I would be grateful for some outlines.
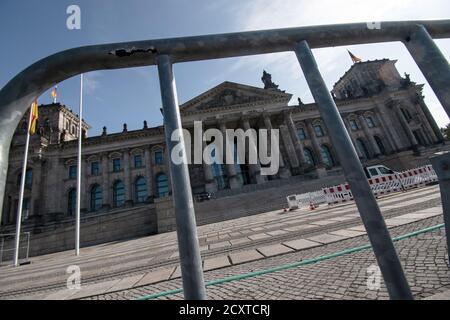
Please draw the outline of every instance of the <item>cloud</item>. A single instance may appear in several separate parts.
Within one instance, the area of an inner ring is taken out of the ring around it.
[[[329,24],[374,21],[425,19],[445,19],[450,6],[446,0],[428,0],[426,6],[419,0],[400,0],[396,1],[386,0],[367,1],[351,0],[323,0],[319,1],[301,0],[257,0],[246,2],[220,2],[224,7],[224,12],[229,13],[233,20],[233,28],[242,31]],[[279,79],[284,88],[308,101],[312,99],[296,58],[292,52],[236,58],[233,63],[220,77],[228,77],[239,72],[260,72],[264,69],[273,74],[274,80]],[[350,66],[351,62],[346,51],[347,47],[351,51],[354,47],[363,60],[389,57],[404,60],[411,60],[406,50],[396,50],[388,57],[386,48],[393,49],[387,44],[377,44],[372,46],[357,46],[317,49],[313,50],[314,54],[326,83],[330,88]],[[434,103],[437,99],[429,99],[430,108],[438,121],[441,125],[448,121],[447,117],[442,117],[442,108]],[[423,77],[414,64],[409,64],[406,70],[422,82]]]
[[[91,95],[95,93],[95,91],[99,89],[101,85],[99,80],[101,77],[101,73],[99,72],[91,72],[83,75],[83,92],[88,95]]]

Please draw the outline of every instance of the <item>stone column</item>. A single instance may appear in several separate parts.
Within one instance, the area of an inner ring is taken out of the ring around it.
[[[145,171],[147,190],[147,192],[148,196],[153,197],[154,193],[154,189],[153,180],[154,182],[153,175],[153,170],[151,158],[151,153],[149,147],[150,146],[146,146],[144,150]]]
[[[374,157],[378,157],[381,153],[380,149],[378,145],[375,140],[374,136],[371,134],[365,119],[364,115],[360,114],[359,117],[363,130],[367,140],[370,144],[374,154],[373,155]]]
[[[407,137],[414,152],[418,152],[418,143],[408,123],[403,114],[398,106],[394,106],[395,112]]]
[[[214,178],[214,177],[211,165],[206,163],[202,158],[202,163],[204,175],[205,183],[205,191],[208,192],[214,192],[218,190],[217,184]],[[207,146],[207,142],[202,139],[202,150],[206,150]],[[227,176],[228,174],[228,167],[227,169]],[[233,187],[237,187],[234,184]],[[230,189],[231,187],[231,182],[230,184]]]
[[[258,158],[256,164],[250,164],[249,167],[251,175],[255,178],[257,184],[259,184],[265,182],[266,178],[266,177],[261,175],[261,167],[259,163],[259,162]],[[257,155],[257,146],[256,141],[255,141],[253,136],[250,136],[249,141],[249,149],[255,151]],[[244,129],[244,131],[250,130],[251,129],[248,118],[244,117],[242,120]]]
[[[230,164],[225,165],[227,173],[230,189],[233,189],[241,187],[241,185],[237,176],[235,165],[234,163]],[[224,164],[226,161],[226,155],[233,151],[233,145],[234,145],[233,141],[228,141],[228,138],[226,134],[226,123],[223,121],[219,121],[220,130],[221,130],[223,137],[223,145],[224,151],[223,158]],[[212,172],[211,170],[211,174],[212,176]]]
[[[394,152],[398,149],[395,147],[395,143],[393,139],[393,138],[389,132],[388,128],[387,128],[385,123],[381,118],[378,112],[374,112],[376,121],[380,124],[386,141],[388,142],[388,146],[390,151]]]
[[[124,175],[125,195],[125,205],[130,206],[133,204],[132,192],[132,188],[130,162],[130,156],[129,149],[124,149],[123,151],[124,167]]]
[[[286,167],[282,156],[280,148],[278,148],[279,160],[279,176],[282,178],[287,178],[291,175],[289,171]],[[263,117],[265,126],[268,131],[268,152],[270,155],[271,149],[271,137],[270,132],[273,128],[271,123],[270,116],[264,113]]]
[[[291,112],[286,112],[284,113],[285,123],[286,123],[288,128],[294,145],[295,151],[299,160],[300,164],[301,167],[305,167],[306,163],[304,153],[303,145],[297,133],[297,129],[293,121]]]
[[[286,125],[280,125],[279,127],[280,131],[280,135],[282,139],[284,145],[287,151],[287,153],[292,170],[293,169],[299,170],[300,163],[295,152],[294,146],[292,140],[290,136],[289,131]]]
[[[41,185],[42,179],[42,161],[38,158],[33,159],[32,174],[32,185],[30,201],[31,205],[30,216],[39,214],[41,210],[42,206],[42,183]]]
[[[443,138],[441,141],[442,134],[439,129],[439,136],[437,135],[433,129],[434,125],[430,121],[426,114],[425,115],[424,109],[420,103],[417,104],[415,104],[416,110],[417,110],[420,117],[420,121],[423,125],[423,130],[428,140],[430,140],[431,144],[438,143],[443,141]],[[435,124],[434,118],[432,121]]]
[[[310,121],[305,121],[306,123],[308,134],[310,137],[312,144],[312,146],[314,150],[317,157],[316,159],[318,163],[319,166],[323,166],[326,164],[325,163],[322,157],[320,146],[315,133],[314,129],[312,125],[312,121],[308,120]]]
[[[102,198],[103,208],[109,209],[111,205],[110,204],[110,192],[109,171],[109,158],[107,153],[103,153],[102,156],[102,165],[101,169],[102,175]]]

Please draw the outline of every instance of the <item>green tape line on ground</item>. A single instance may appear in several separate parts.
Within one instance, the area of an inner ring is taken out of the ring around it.
[[[318,262],[335,258],[345,255],[365,250],[371,248],[371,244],[367,244],[360,246],[351,248],[314,258],[299,261],[294,263],[282,265],[268,269],[223,278],[210,281],[205,283],[205,287],[217,285],[234,281],[241,280],[262,275],[276,272],[297,267],[316,263]],[[413,237],[421,234],[437,230],[444,227],[444,223],[422,229],[393,238],[392,241],[398,241]],[[144,296],[137,298],[137,300],[149,300],[172,295],[183,292],[182,288],[175,289],[158,293]]]

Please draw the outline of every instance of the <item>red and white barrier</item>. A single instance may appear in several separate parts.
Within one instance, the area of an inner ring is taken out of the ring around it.
[[[377,196],[394,192],[403,191],[437,181],[437,176],[432,166],[430,164],[425,166],[404,171],[399,173],[388,175],[376,178],[368,179],[369,184],[374,195]],[[328,205],[340,203],[354,199],[348,183],[344,183],[335,186],[323,188],[318,191],[306,193],[298,195],[291,195],[287,197],[288,205],[290,210],[296,209],[307,208],[311,206],[311,204],[316,205],[323,203],[327,203]]]

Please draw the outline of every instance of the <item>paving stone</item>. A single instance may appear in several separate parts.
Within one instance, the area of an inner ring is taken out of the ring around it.
[[[320,235],[319,235],[307,238],[309,240],[317,242],[324,244],[335,242],[340,240],[345,239],[345,237],[331,234],[322,234]]]
[[[350,238],[360,236],[366,234],[365,232],[352,230],[348,229],[340,229],[342,230],[337,230],[329,233],[331,234],[345,237],[346,238]]]
[[[238,245],[243,243],[247,243],[251,241],[250,239],[246,238],[239,238],[237,239],[231,239],[230,241],[232,245],[233,246]]]
[[[117,284],[120,280],[121,279],[115,279],[117,280],[113,280],[94,284],[85,286],[82,285],[80,290],[76,290],[78,291],[73,295],[70,296],[66,299],[77,299],[90,296],[102,294],[106,293],[110,288]]]
[[[236,264],[257,260],[265,257],[257,251],[253,249],[249,250],[237,252],[229,254],[229,258],[231,259],[232,264]]]
[[[257,250],[265,256],[268,257],[274,256],[294,251],[293,249],[283,245],[284,244],[273,244],[275,245],[270,245],[262,247],[257,248]]]
[[[322,245],[320,243],[312,241],[305,239],[298,239],[291,241],[283,242],[283,244],[295,250],[300,250],[314,247]]]
[[[259,240],[263,239],[270,238],[270,235],[269,235],[265,233],[258,233],[260,234],[256,234],[248,236],[251,240]]]
[[[273,231],[269,231],[266,233],[272,236],[275,236],[287,234],[289,232],[282,230],[275,230]]]
[[[211,249],[215,249],[227,247],[230,247],[231,245],[230,241],[222,241],[224,242],[213,243],[209,245],[210,250]]]
[[[153,271],[149,272],[138,282],[133,287],[137,287],[146,285],[169,279],[170,276],[174,270],[174,267],[169,267],[171,268],[166,268]]]
[[[120,279],[120,281],[115,284],[109,289],[105,292],[111,292],[123,290],[131,288],[142,279],[145,275],[146,274],[139,274],[139,275],[128,277]]]
[[[220,256],[212,258],[205,259],[204,264],[203,270],[206,271],[221,268],[228,266],[232,265],[231,264],[228,258],[228,256],[224,255],[226,256]]]

